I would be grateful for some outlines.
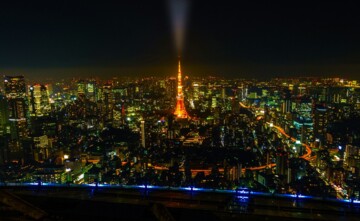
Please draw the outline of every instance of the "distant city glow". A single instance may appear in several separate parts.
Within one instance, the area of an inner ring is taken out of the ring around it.
[[[180,60],[177,69],[177,77],[98,82],[91,79],[75,79],[71,82],[48,84],[33,83],[33,92],[28,91],[24,77],[5,77],[10,80],[6,86],[4,99],[0,100],[1,116],[6,116],[4,130],[0,132],[14,139],[5,142],[7,150],[15,151],[13,155],[5,155],[7,161],[1,165],[11,182],[15,181],[40,186],[53,186],[60,185],[111,188],[136,188],[146,190],[169,190],[196,192],[214,192],[234,194],[245,197],[271,195],[299,199],[325,196],[330,198],[358,200],[358,195],[351,196],[353,189],[350,182],[356,182],[357,165],[353,160],[358,158],[357,136],[345,135],[337,128],[345,128],[353,134],[358,132],[348,125],[357,125],[360,120],[355,117],[356,103],[340,105],[343,99],[356,101],[354,83],[350,86],[339,85],[338,79],[317,80],[316,84],[300,80],[278,80],[267,82],[227,80],[213,77],[203,78],[183,77]],[[278,183],[280,189],[264,193],[258,191],[268,188],[271,182]],[[237,185],[246,179],[260,184],[250,190],[246,181],[243,188]],[[322,94],[329,90],[336,94],[330,97]],[[318,93],[313,99],[307,92]],[[324,103],[325,99],[333,99],[329,104]],[[342,162],[339,168],[331,168]],[[297,182],[303,183],[300,187]]]

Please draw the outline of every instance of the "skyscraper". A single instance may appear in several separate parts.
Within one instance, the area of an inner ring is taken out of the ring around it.
[[[4,134],[5,134],[5,130],[6,126],[8,123],[8,111],[7,100],[5,96],[3,96],[0,92],[0,136]]]
[[[325,138],[327,122],[327,117],[328,115],[327,108],[321,106],[316,107],[316,108],[314,112],[314,116],[313,121],[314,121],[313,126],[314,139],[319,139],[322,144],[325,142]]]
[[[50,109],[49,104],[49,98],[48,94],[47,87],[46,85],[35,84],[35,85],[29,87],[30,97],[30,111],[32,116],[42,116]]]
[[[189,116],[185,108],[184,101],[184,97],[182,89],[182,77],[180,60],[179,58],[178,69],[178,80],[177,95],[177,99],[176,108],[174,114],[177,118],[184,118],[184,119],[189,117]]]
[[[5,93],[7,97],[8,98],[26,97],[26,87],[25,83],[24,76],[4,76],[4,81]]]
[[[282,113],[286,114],[291,112],[292,111],[291,100],[291,94],[289,90],[288,90],[284,91],[282,106]]]
[[[106,83],[102,88],[102,95],[101,99],[103,103],[102,112],[103,115],[105,120],[107,121],[113,119],[114,98],[114,95],[112,90],[112,86],[110,83]]]
[[[27,118],[27,112],[28,108],[26,94],[26,88],[25,81],[23,76],[4,76],[4,84],[5,92],[8,102],[8,108],[9,120],[11,124],[11,134],[13,139],[17,139],[26,135]]]

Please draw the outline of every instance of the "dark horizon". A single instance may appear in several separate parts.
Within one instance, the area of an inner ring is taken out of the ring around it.
[[[195,76],[211,75],[224,77],[268,79],[278,77],[319,76],[359,79],[360,67],[358,61],[360,57],[359,28],[360,19],[355,7],[349,2],[340,2],[336,1],[291,3],[284,4],[276,3],[258,3],[242,2],[222,4],[205,1],[194,1],[190,6],[182,58],[184,75]],[[97,76],[105,78],[140,75],[145,76],[167,76],[176,74],[177,53],[174,44],[169,13],[166,1],[148,2],[132,2],[105,4],[86,4],[64,1],[60,3],[49,2],[1,3],[0,16],[0,25],[3,35],[0,36],[0,74],[11,75],[21,74],[31,78],[51,78]]]

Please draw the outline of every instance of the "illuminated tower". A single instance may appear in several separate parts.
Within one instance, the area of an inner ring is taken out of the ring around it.
[[[177,101],[176,108],[174,114],[178,118],[188,118],[189,116],[185,108],[184,101],[184,97],[182,89],[182,78],[181,69],[180,60],[179,58],[178,71],[178,79],[177,96]]]

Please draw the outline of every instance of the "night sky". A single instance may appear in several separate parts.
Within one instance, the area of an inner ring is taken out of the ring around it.
[[[182,52],[183,68],[186,75],[193,76],[213,75],[230,77],[261,78],[301,76],[336,76],[360,79],[360,12],[351,1],[290,1],[286,4],[269,1],[265,3],[252,3],[255,1],[211,1],[193,0],[189,10],[184,47]],[[150,75],[176,75],[177,52],[173,37],[168,2],[159,0],[143,1],[129,0],[116,3],[101,1],[96,3],[73,1],[26,1],[22,3],[18,1],[0,2],[0,74],[21,74],[34,79],[46,76],[100,76],[104,77]]]

